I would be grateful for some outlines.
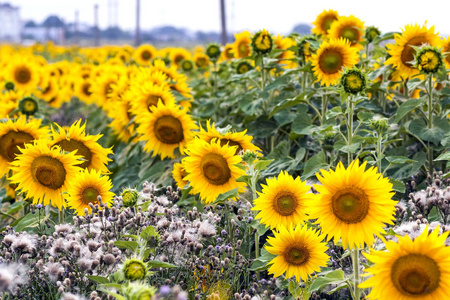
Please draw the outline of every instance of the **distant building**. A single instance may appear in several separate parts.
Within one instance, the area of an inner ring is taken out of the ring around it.
[[[59,44],[63,44],[65,39],[65,26],[59,17],[55,16],[49,16],[43,23],[39,25],[32,21],[27,22],[24,27],[23,34],[25,39],[31,39],[36,41],[43,42],[51,40]]]
[[[21,28],[20,11],[19,7],[14,7],[7,3],[0,3],[0,18],[1,22],[0,29],[0,41],[9,42],[19,43],[21,40]]]

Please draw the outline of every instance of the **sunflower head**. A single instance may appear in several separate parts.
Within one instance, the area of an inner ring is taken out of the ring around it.
[[[329,11],[325,10],[320,14],[318,15],[314,23],[312,24],[316,26],[312,29],[313,33],[317,35],[327,35],[330,28],[333,22],[334,23],[339,17],[338,12],[330,9]]]
[[[24,97],[23,99],[19,101],[19,108],[20,112],[24,115],[31,116],[38,112],[39,108],[38,102],[36,98],[32,96],[27,96],[29,97]]]
[[[133,300],[153,300],[156,293],[156,289],[153,287],[141,282],[142,281],[136,281],[138,282],[133,282],[128,284],[124,290],[124,294],[126,297],[126,299]]]
[[[267,30],[263,29],[263,30],[256,33],[255,34],[252,39],[252,43],[251,43],[253,51],[258,54],[265,54],[269,53],[272,49],[273,45],[273,39],[272,37]]]
[[[123,189],[123,190],[120,195],[121,195],[123,202],[124,207],[132,207],[136,205],[139,198],[139,194],[137,190],[135,189],[129,188],[127,189]]]
[[[144,278],[146,277],[148,270],[146,263],[145,262],[139,259],[131,258],[125,261],[122,271],[124,275],[125,279],[132,281],[145,279]]]
[[[220,46],[215,43],[212,43],[208,45],[206,51],[207,56],[213,61],[215,61],[220,57],[221,51]]]
[[[444,58],[442,53],[440,49],[428,45],[424,45],[424,46],[416,48],[415,63],[415,67],[420,70],[428,74],[431,73],[436,73],[443,65]]]
[[[312,36],[307,36],[300,39],[300,40],[297,44],[298,48],[297,55],[300,61],[305,63],[306,62],[311,61],[312,55],[312,54],[316,54],[317,48],[311,43],[312,41],[317,42],[317,41],[316,37],[311,35]]]
[[[193,70],[194,66],[193,62],[191,61],[193,60],[186,59],[181,62],[181,67],[183,71],[188,72]]]
[[[193,59],[195,63],[198,68],[206,68],[209,66],[210,62],[209,58],[206,54],[201,52],[198,52],[194,54]]]
[[[12,89],[12,92],[15,88],[15,86],[13,82],[9,81],[5,83],[5,88],[7,91],[11,91]]]
[[[253,69],[252,65],[247,61],[241,61],[237,64],[236,69],[236,73],[241,75],[246,73],[252,69]]]
[[[317,232],[307,228],[307,225],[297,225],[294,230],[293,226],[287,227],[280,225],[277,231],[273,231],[275,237],[268,237],[267,243],[271,245],[264,248],[276,257],[269,262],[271,265],[268,271],[270,275],[274,273],[274,277],[278,277],[285,273],[285,278],[289,278],[295,275],[295,280],[299,282],[301,280],[306,281],[311,277],[314,272],[320,271],[320,267],[326,267],[329,256],[324,252],[329,249],[323,241],[325,237]]]
[[[363,46],[359,42],[363,41],[364,22],[357,18],[353,16],[346,17],[340,16],[337,21],[332,24],[328,33],[329,38],[337,38],[335,39],[342,38],[347,39],[350,43],[352,47],[359,49],[363,49]]]
[[[355,95],[359,93],[363,93],[366,88],[367,84],[367,75],[360,70],[360,69],[353,67],[355,68],[345,70],[342,75],[340,79],[340,83],[346,93]]]
[[[421,235],[413,240],[408,236],[398,237],[398,242],[390,241],[385,242],[387,251],[380,251],[372,250],[369,254],[363,253],[369,261],[376,263],[371,267],[366,269],[367,275],[374,275],[359,285],[362,288],[372,288],[369,295],[370,299],[448,299],[450,292],[447,282],[450,275],[450,271],[447,266],[450,262],[450,247],[445,245],[445,241],[449,233],[448,231],[439,236],[439,226],[429,234],[428,224]]]
[[[380,31],[377,27],[371,26],[370,26],[365,29],[365,34],[364,36],[366,40],[370,43],[371,42],[382,33]]]

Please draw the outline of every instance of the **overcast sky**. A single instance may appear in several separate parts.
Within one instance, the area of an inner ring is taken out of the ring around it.
[[[266,27],[270,32],[285,34],[290,33],[296,24],[313,22],[318,14],[325,9],[333,9],[338,11],[340,15],[354,15],[364,21],[366,26],[375,25],[383,32],[398,31],[406,24],[415,23],[423,24],[426,19],[429,25],[435,25],[438,32],[442,34],[450,33],[450,23],[449,19],[450,1],[438,0],[417,1],[391,0],[364,1],[358,0],[318,0],[314,1],[288,0],[225,0],[227,13],[227,25],[229,32],[236,32],[244,30],[255,31]],[[80,22],[92,25],[94,21],[94,4],[99,4],[99,19],[100,27],[105,28],[111,23],[108,12],[108,2],[118,2],[117,18],[119,26],[125,29],[131,29],[135,28],[136,0],[0,0],[3,3],[8,2],[15,6],[19,6],[22,19],[26,20],[31,19],[41,22],[49,15],[53,14],[61,17],[67,22],[72,22],[75,18],[75,11],[78,10]],[[220,31],[220,25],[219,0],[141,0],[141,26],[143,30],[149,29],[163,25],[171,25],[177,27],[184,27],[192,30],[213,31]]]

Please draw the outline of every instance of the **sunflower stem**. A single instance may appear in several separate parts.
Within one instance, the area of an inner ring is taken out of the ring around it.
[[[261,86],[261,90],[264,91],[265,89],[265,80],[266,82],[265,74],[264,61],[264,57],[262,57],[261,62],[261,81],[262,79]]]
[[[360,265],[359,250],[356,248],[351,250],[353,268],[354,278],[354,300],[359,300],[361,296],[361,291],[359,287],[358,286],[360,282]]]
[[[433,82],[433,76],[434,75],[430,74],[428,79],[429,85],[428,83],[429,86],[427,90],[428,96],[428,128],[430,133],[433,127],[433,102],[432,98]],[[430,146],[430,142],[428,142],[428,151],[429,171],[430,175],[433,176],[433,147]]]
[[[58,215],[59,219],[59,224],[63,224],[64,222],[65,216],[64,207],[62,207],[59,211]]]
[[[326,110],[328,102],[328,98],[326,94],[324,94],[326,93],[322,94],[322,103],[321,124],[322,126],[325,122],[326,118]]]
[[[217,64],[215,60],[213,62],[214,67],[213,74],[213,95],[214,97],[217,91]]]
[[[350,145],[352,145],[353,133],[353,122],[354,104],[351,98],[352,97],[348,97],[348,107],[349,105],[348,114],[348,119],[347,123],[348,127],[348,140],[347,140],[349,148],[350,148]],[[348,164],[350,164],[353,159],[353,157],[352,152],[351,154],[349,150],[348,155]]]

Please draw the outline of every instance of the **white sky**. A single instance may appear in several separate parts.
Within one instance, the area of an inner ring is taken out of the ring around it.
[[[450,33],[450,23],[449,19],[450,1],[438,0],[417,1],[413,0],[378,0],[374,1],[350,0],[315,0],[311,1],[293,0],[225,0],[227,12],[227,26],[229,32],[236,32],[244,30],[256,31],[266,27],[271,33],[288,34],[297,23],[311,23],[319,13],[326,9],[333,9],[338,11],[340,15],[348,15],[352,14],[364,21],[366,26],[375,25],[383,32],[398,31],[406,24],[415,23],[423,24],[426,19],[429,25],[435,25],[437,31],[442,34]],[[60,16],[67,22],[72,22],[78,9],[80,22],[92,25],[94,21],[93,7],[96,2],[99,6],[99,22],[101,28],[106,28],[108,24],[108,2],[116,1],[118,5],[118,25],[124,29],[133,29],[135,26],[136,0],[0,0],[2,3],[7,2],[15,6],[20,6],[22,20],[33,19],[41,23],[48,15],[54,14]],[[171,25],[177,27],[184,27],[192,30],[213,31],[220,31],[220,25],[219,0],[141,0],[141,28],[145,30],[164,25]]]

